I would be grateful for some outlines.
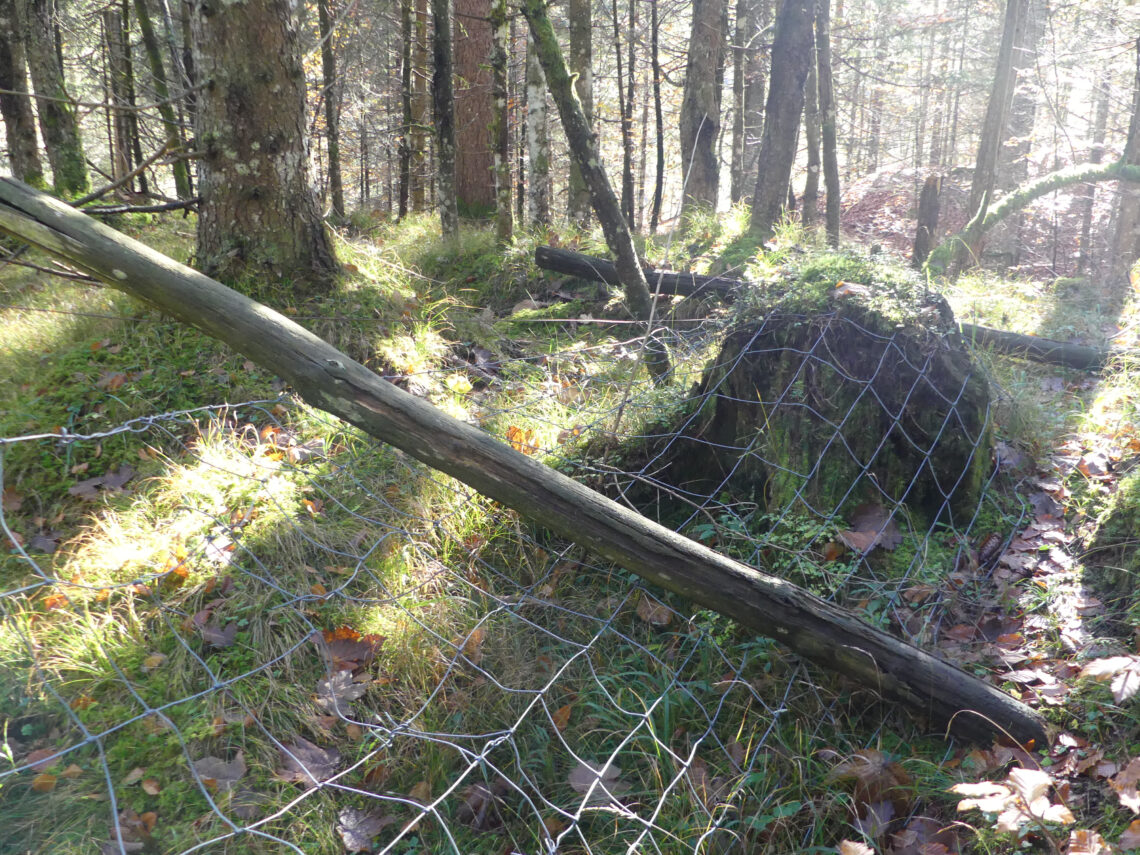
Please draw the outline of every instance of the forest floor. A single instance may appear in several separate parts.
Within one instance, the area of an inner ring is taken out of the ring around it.
[[[1056,735],[1051,746],[964,745],[778,648],[531,527],[523,519],[294,399],[271,372],[115,291],[52,276],[50,259],[27,255],[40,269],[0,267],[0,530],[10,546],[0,558],[0,820],[0,853],[143,852],[737,852],[948,853],[1025,851],[1091,853],[1140,849],[1139,607],[1126,568],[1135,567],[1132,523],[1140,520],[1139,314],[1133,298],[1081,279],[1004,278],[984,271],[942,287],[959,318],[1020,332],[1117,348],[1107,369],[1093,375],[977,352],[995,393],[993,484],[970,523],[901,526],[899,547],[864,558],[839,549],[846,523],[720,498],[682,531],[737,556],[755,559],[953,660],[1041,710]],[[636,438],[685,403],[732,312],[677,323],[677,381],[658,391],[645,383],[614,296],[588,283],[543,279],[530,263],[531,241],[501,251],[489,232],[469,227],[459,246],[443,246],[426,218],[395,226],[361,220],[337,242],[348,271],[338,292],[306,303],[264,286],[257,295],[406,389],[547,463],[597,483],[620,475],[620,459],[593,453]],[[865,263],[862,249],[835,256],[791,229],[744,271],[756,281]],[[739,214],[644,252],[653,261],[710,265],[739,232]],[[183,261],[192,245],[192,220],[168,219],[124,227],[145,242]],[[597,236],[543,235],[598,254]]]

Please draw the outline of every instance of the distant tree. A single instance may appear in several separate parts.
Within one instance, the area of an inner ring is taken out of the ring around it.
[[[550,223],[550,154],[546,102],[546,88],[545,79],[532,36],[528,35],[527,41],[526,90],[527,117],[526,124],[527,160],[529,167],[528,199],[527,206],[529,219],[532,225],[545,226]]]
[[[510,37],[510,26],[506,0],[491,0],[492,53],[491,58],[493,110],[491,132],[493,151],[493,173],[495,190],[496,236],[500,245],[509,243],[513,233],[512,186],[512,175],[509,144],[510,122],[508,93],[508,68]]]
[[[1027,0],[1007,0],[1002,35],[993,82],[982,127],[967,208],[971,223],[979,227],[985,218],[986,209],[993,199],[998,159],[1005,135],[1007,111],[1012,92],[1014,47],[1020,20],[1024,12]],[[980,228],[969,228],[965,233],[965,239],[958,244],[952,268],[956,271],[972,263],[976,258],[981,238]]]
[[[790,179],[796,153],[795,143],[804,102],[804,89],[812,56],[814,0],[783,0],[775,25],[768,96],[765,113],[765,122],[759,158],[759,172],[753,197],[750,231],[756,239],[763,241],[771,237],[787,203]]]
[[[763,61],[765,51],[763,47],[770,23],[772,0],[737,0],[735,26],[732,49],[733,59],[733,112],[731,182],[730,193],[732,202],[750,199],[758,155],[766,88]]]
[[[231,280],[267,277],[294,283],[306,290],[321,291],[331,287],[337,264],[309,177],[305,104],[305,79],[297,30],[289,0],[205,0],[194,4],[192,19],[195,48],[194,65],[203,84],[198,101],[199,184],[202,201],[198,223],[197,262],[205,272]]]
[[[27,79],[22,25],[18,19],[15,0],[0,0],[0,112],[3,118],[10,165],[14,176],[27,183],[42,189],[45,185],[43,169],[38,150],[34,111],[32,110]]]
[[[728,0],[694,0],[684,90],[680,118],[681,159],[684,175],[681,215],[684,220],[696,209],[715,210],[719,192],[719,157],[718,146],[721,124],[721,92],[723,87],[724,51],[728,17]]]
[[[166,146],[173,151],[182,148],[182,136],[181,125],[171,102],[167,76],[163,60],[161,47],[145,0],[134,0],[135,10],[141,33],[166,138]],[[187,161],[178,157],[173,164],[176,194],[181,198],[190,198],[192,194],[190,170]]]
[[[37,111],[41,131],[56,191],[65,196],[77,196],[87,192],[90,188],[85,154],[81,138],[77,114],[64,82],[61,47],[57,41],[55,0],[20,0],[18,15],[24,28],[26,57],[37,100]]]
[[[821,171],[821,118],[819,109],[818,86],[818,63],[814,54],[815,47],[813,38],[813,57],[809,67],[808,79],[805,83],[805,105],[803,113],[803,125],[807,151],[806,176],[802,202],[801,221],[805,227],[812,227],[817,224],[818,214],[818,200]]]
[[[816,56],[818,67],[818,93],[821,124],[822,164],[826,193],[826,231],[828,245],[837,249],[839,245],[841,218],[841,191],[837,147],[837,113],[833,88],[830,27],[830,0],[819,0],[815,25]]]

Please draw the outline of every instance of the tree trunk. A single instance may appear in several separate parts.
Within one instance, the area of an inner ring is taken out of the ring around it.
[[[433,20],[433,57],[432,98],[437,147],[438,205],[440,211],[442,236],[448,240],[457,239],[459,232],[458,205],[456,193],[456,166],[455,107],[452,80],[451,0],[431,0]]]
[[[125,31],[124,38],[127,49],[125,53],[124,73],[125,94],[129,108],[126,114],[126,122],[138,180],[138,186],[141,193],[145,195],[149,193],[148,181],[145,167],[141,167],[145,160],[141,143],[133,58],[130,46],[130,0],[121,0],[122,17],[125,23]],[[184,139],[179,132],[179,140]]]
[[[627,92],[623,63],[621,29],[621,19],[619,15],[618,0],[611,0],[610,8],[614,40],[614,52],[616,68],[616,87],[618,92],[622,161],[621,208],[628,224],[632,228],[635,221],[634,212],[632,159],[633,155],[632,122],[632,83],[634,76],[632,46],[632,37],[630,41],[630,61],[628,69],[628,78],[630,86]],[[630,4],[631,13],[635,13],[636,2]]]
[[[527,35],[526,93],[527,111],[526,134],[529,169],[528,198],[528,215],[531,225],[545,227],[550,224],[550,155],[547,116],[545,79],[532,36]]]
[[[805,87],[805,105],[803,115],[803,126],[807,149],[807,172],[802,200],[801,221],[805,228],[815,227],[818,217],[818,200],[821,166],[820,138],[821,134],[821,123],[818,96],[818,58],[813,54]]]
[[[508,52],[510,35],[507,0],[491,0],[491,25],[493,37],[493,50],[491,56],[493,109],[492,136],[494,147],[494,180],[496,196],[496,239],[501,246],[509,244],[513,235],[512,178],[509,144],[508,63]]]
[[[146,0],[133,0],[158,102],[158,107],[165,131],[167,147],[174,151],[180,149],[181,145],[180,127],[173,107],[169,100],[169,90],[160,46],[146,4]],[[181,199],[188,199],[193,195],[189,173],[189,165],[185,159],[177,158],[173,164],[173,169],[177,196]]]
[[[1113,242],[1113,250],[1111,264],[1111,275],[1114,280],[1128,280],[1129,270],[1140,256],[1140,185],[1123,185],[1120,190],[1115,220],[1116,226]],[[1121,161],[1136,168],[1140,168],[1140,37],[1136,41],[1136,72],[1134,80],[1132,109],[1127,141]]]
[[[1096,94],[1096,106],[1090,136],[1092,141],[1089,157],[1091,163],[1098,164],[1103,161],[1110,97],[1106,74],[1102,69],[1098,74],[1094,90]],[[1089,183],[1083,189],[1079,203],[1081,211],[1081,230],[1077,274],[1087,274],[1092,268],[1094,255],[1091,248],[1093,208],[1095,197],[1095,185]]]
[[[622,280],[613,261],[564,249],[541,245],[536,247],[534,257],[536,267],[592,281],[598,281],[613,285],[622,285]],[[734,300],[736,292],[746,284],[739,280],[713,276],[657,270],[642,263],[642,268],[647,281],[652,283],[655,291],[661,294],[692,296],[697,295],[716,294],[729,303]]]
[[[987,208],[993,198],[998,157],[1004,137],[1005,121],[1013,80],[1013,61],[1015,38],[1026,0],[1007,0],[1006,11],[994,80],[982,128],[967,209],[971,222],[979,224],[984,220]],[[957,246],[953,267],[953,272],[963,268],[977,258],[980,247],[981,233],[976,230],[967,230],[963,240]]]
[[[340,220],[345,217],[345,208],[340,157],[340,111],[341,91],[336,72],[336,62],[333,44],[333,23],[329,8],[330,0],[318,0],[318,20],[321,43],[322,75],[326,128],[329,191],[333,215]]]
[[[594,117],[593,112],[592,28],[592,0],[568,0],[569,36],[570,40],[569,63],[574,89],[580,103],[590,134],[593,134]],[[583,226],[589,221],[591,206],[590,190],[576,160],[572,156],[569,173],[568,217],[572,222]],[[549,69],[546,70],[549,84]]]
[[[658,0],[650,0],[651,16],[651,61],[653,78],[652,82],[655,123],[655,178],[649,230],[650,235],[655,234],[660,221],[663,198],[665,154],[664,129],[661,84],[663,73],[660,62],[659,45],[659,34],[660,24],[659,19]]]
[[[403,124],[399,147],[398,218],[402,220],[409,212],[408,204],[410,192],[411,172],[411,147],[413,119],[412,95],[413,63],[415,36],[413,24],[414,16],[414,0],[400,0],[401,30],[401,104]]]
[[[828,245],[835,249],[839,247],[841,220],[841,192],[837,150],[837,114],[833,90],[830,27],[830,0],[818,0],[815,36],[818,71],[819,103],[821,122],[822,158],[826,195],[826,231]]]
[[[681,217],[684,222],[696,211],[715,211],[718,199],[719,181],[719,161],[717,147],[720,131],[721,94],[724,68],[724,50],[728,8],[727,0],[693,0],[691,28],[683,98],[680,117],[680,137],[684,187],[682,198]]]
[[[41,160],[39,156],[35,126],[35,116],[31,104],[27,79],[24,43],[24,30],[18,16],[15,0],[0,0],[0,113],[3,117],[10,164],[14,176],[39,189],[46,187]]]
[[[54,0],[18,0],[22,4],[17,11],[24,28],[26,57],[36,96],[41,134],[53,175],[53,184],[57,192],[65,196],[78,196],[88,192],[90,186],[76,110],[67,92],[55,36],[55,20],[56,8]]]
[[[646,324],[647,343],[644,363],[655,384],[667,380],[671,372],[668,354],[654,327],[655,304],[634,247],[631,234],[601,160],[596,139],[579,100],[574,97],[572,76],[564,60],[544,5],[544,0],[524,0],[523,12],[528,21],[551,94],[560,116],[572,157],[589,189],[592,203],[625,290],[626,306],[635,319]]]
[[[119,9],[109,8],[102,11],[102,18],[106,55],[106,77],[109,83],[109,99],[111,106],[107,112],[110,126],[109,149],[111,156],[111,180],[117,183],[131,172],[131,137],[128,119],[128,101],[126,89],[126,38],[123,16]]]
[[[920,194],[917,217],[917,227],[913,247],[912,264],[915,268],[922,269],[934,246],[940,210],[941,177],[933,173],[926,178]]]
[[[734,63],[732,153],[730,186],[730,196],[733,203],[750,200],[760,136],[762,130],[765,95],[765,81],[762,46],[771,18],[771,0],[737,0],[733,52]]]
[[[208,84],[200,90],[198,109],[199,181],[202,200],[198,222],[197,260],[203,269],[232,280],[269,278],[295,283],[307,291],[331,289],[338,267],[309,177],[305,104],[305,78],[297,32],[288,0],[207,0],[194,6],[192,19],[197,74]]]
[[[459,209],[465,217],[491,217],[496,208],[493,125],[494,121],[493,84],[490,64],[494,43],[490,17],[493,0],[453,0],[453,36],[456,195]]]
[[[795,156],[795,142],[804,101],[804,88],[812,55],[811,49],[814,0],[784,0],[777,16],[772,52],[771,71],[764,129],[759,159],[760,167],[753,199],[750,232],[760,242],[768,241],[785,208]]]
[[[0,179],[0,227],[63,257],[76,266],[229,344],[258,364],[282,376],[312,405],[338,416],[560,535],[648,580],[781,642],[800,655],[845,676],[918,714],[948,726],[953,734],[987,745],[1002,732],[1022,743],[1048,740],[1042,717],[981,679],[859,620],[854,614],[787,581],[721,555],[643,517],[389,383],[285,317],[254,302],[51,199],[40,196],[8,179]],[[526,0],[527,15],[546,15],[540,0]],[[546,56],[543,33],[535,35]],[[558,86],[570,90],[569,75]]]
[[[427,207],[428,167],[428,130],[431,110],[431,96],[429,82],[432,78],[428,65],[429,16],[428,9],[428,0],[411,0],[414,4],[414,43],[411,60],[411,70],[412,114],[410,136],[410,177],[409,204],[412,211],[422,211]]]

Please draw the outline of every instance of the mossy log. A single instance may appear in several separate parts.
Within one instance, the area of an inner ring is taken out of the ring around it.
[[[292,383],[304,399],[463,482],[556,533],[650,581],[781,642],[808,659],[841,674],[968,739],[987,743],[1002,732],[1043,746],[1048,739],[1042,716],[979,678],[860,620],[856,615],[785,580],[719,554],[655,523],[396,387],[282,315],[12,179],[0,178],[0,229],[40,247],[118,289],[146,301],[227,344]]]
[[[991,459],[990,399],[987,380],[957,340],[915,323],[901,324],[866,306],[847,302],[816,315],[777,313],[733,328],[695,391],[699,409],[688,414],[655,458],[654,471],[671,489],[696,496],[749,493],[771,512],[794,508],[825,517],[862,502],[903,503],[932,520],[956,509],[967,513],[975,506]]]
[[[1130,609],[1140,588],[1140,469],[1136,469],[1120,480],[1112,498],[1097,520],[1096,534],[1086,553],[1086,579],[1115,613],[1123,613]]]

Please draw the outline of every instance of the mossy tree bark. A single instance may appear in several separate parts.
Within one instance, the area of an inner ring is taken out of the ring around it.
[[[526,139],[529,180],[527,187],[527,206],[531,226],[547,226],[550,222],[550,153],[547,123],[546,88],[545,79],[532,36],[528,35],[525,79],[526,89]]]
[[[815,29],[816,49],[818,69],[819,105],[821,120],[822,161],[826,193],[826,232],[828,245],[836,249],[839,245],[841,220],[841,192],[837,150],[837,115],[832,76],[830,23],[830,0],[818,0]]]
[[[205,84],[200,93],[197,111],[201,202],[197,233],[197,260],[203,270],[228,280],[271,278],[317,293],[331,288],[338,267],[309,176],[304,73],[292,2],[284,0],[205,0],[195,4],[192,13],[197,74]]]
[[[508,69],[510,26],[506,0],[491,0],[492,52],[491,56],[493,116],[491,130],[495,195],[496,238],[500,245],[509,244],[513,236],[512,177],[509,140]]]
[[[721,92],[723,88],[724,49],[728,18],[728,0],[694,0],[684,90],[680,116],[680,137],[684,192],[682,196],[681,218],[684,222],[697,210],[716,211],[719,187],[719,160],[718,143],[721,125]]]
[[[572,75],[574,92],[580,104],[588,127],[593,125],[592,20],[592,0],[568,0],[567,12],[569,21],[569,64]],[[571,221],[583,225],[589,221],[591,207],[590,188],[576,161],[573,157],[570,165],[568,199],[568,216]]]
[[[19,19],[15,0],[0,0],[0,113],[3,119],[10,163],[13,175],[31,185],[43,189],[46,185],[38,149],[34,113],[31,106],[27,76],[23,29]]]
[[[339,126],[341,92],[336,70],[336,60],[333,42],[333,18],[330,8],[330,0],[318,0],[318,20],[321,43],[322,73],[328,164],[328,188],[332,212],[335,217],[343,219],[345,215],[345,208],[340,157],[340,141]]]
[[[573,81],[542,0],[523,0],[523,12],[528,22],[551,94],[560,116],[573,160],[587,185],[594,210],[602,227],[608,247],[616,260],[616,267],[624,288],[627,308],[635,319],[646,323],[647,343],[644,363],[654,382],[663,382],[671,373],[669,357],[654,328],[654,301],[634,247],[629,227],[622,214],[618,200],[602,163],[596,137],[573,88]]]
[[[770,24],[772,0],[737,0],[733,47],[733,114],[730,198],[733,203],[751,199],[752,183],[759,147],[757,143],[762,130],[766,85],[763,63],[764,51],[762,47],[766,32]]]
[[[753,196],[750,232],[759,243],[770,239],[785,209],[796,150],[795,143],[804,102],[804,89],[812,56],[812,27],[815,0],[784,0],[777,15],[772,52],[771,72],[763,135],[758,159],[760,167]]]
[[[54,0],[17,0],[22,3],[18,11],[24,29],[26,57],[37,100],[37,109],[41,133],[53,175],[53,185],[60,195],[75,197],[86,193],[90,188],[89,179],[76,111],[66,89],[55,33],[56,4]]]

